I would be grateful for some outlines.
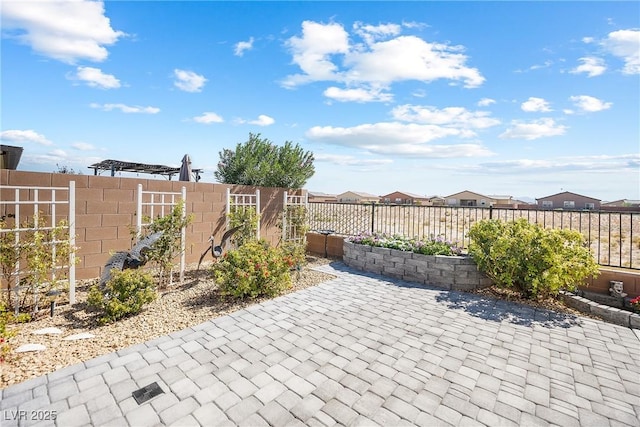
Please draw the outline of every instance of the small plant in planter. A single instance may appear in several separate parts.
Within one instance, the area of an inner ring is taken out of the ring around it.
[[[630,305],[634,312],[640,313],[640,296],[637,296],[629,301]]]
[[[389,235],[382,233],[373,233],[363,232],[361,234],[347,238],[347,241],[352,243],[413,252],[425,255],[440,255],[453,256],[462,254],[462,250],[458,247],[456,243],[445,240],[442,236],[434,237],[424,240],[412,239],[399,235]]]

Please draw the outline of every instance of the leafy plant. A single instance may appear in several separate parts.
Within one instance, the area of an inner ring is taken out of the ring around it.
[[[278,146],[266,138],[261,138],[260,134],[250,133],[248,141],[236,145],[235,150],[225,149],[219,153],[220,159],[217,169],[214,173],[216,179],[221,183],[249,185],[271,187],[302,188],[315,171],[313,164],[314,158],[311,152],[306,152],[298,145],[287,140],[283,146]]]
[[[127,269],[125,270],[113,270],[111,278],[106,284],[103,291],[96,284],[91,288],[87,300],[89,306],[102,312],[103,316],[98,320],[103,324],[110,323],[135,314],[139,313],[145,304],[152,302],[156,297],[156,292],[153,279],[150,274],[140,270]]]
[[[22,245],[21,241],[16,241],[16,232],[12,230],[4,218],[0,220],[0,229],[5,231],[0,233],[0,276],[4,282],[7,293],[6,304],[11,311],[13,308],[11,300],[11,292],[14,288],[17,276],[15,273],[18,267]],[[4,301],[0,297],[0,304]]]
[[[214,276],[222,293],[226,295],[231,295],[237,298],[255,298],[259,296],[274,296],[291,287],[290,267],[281,249],[270,247],[266,241],[262,240],[258,241],[254,240],[246,243],[237,249],[226,252],[221,261],[213,265]]]
[[[499,286],[507,288],[515,288],[528,298],[555,296],[562,290],[573,290],[580,284],[584,284],[586,277],[599,274],[598,266],[585,243],[584,238],[578,231],[572,230],[545,229],[538,225],[529,223],[525,218],[509,222],[502,222],[498,220],[482,220],[473,225],[469,232],[470,242],[469,251],[480,269],[484,272]]]
[[[17,305],[24,307],[29,296],[33,298],[32,312],[38,311],[38,300],[41,294],[50,290],[62,288],[67,275],[66,267],[71,253],[77,250],[69,244],[68,227],[66,221],[60,221],[57,225],[50,227],[46,226],[46,221],[41,213],[37,213],[31,219],[24,222],[20,227],[28,231],[21,232],[20,239],[16,241],[17,231],[8,228],[6,222],[0,220],[0,228],[8,231],[0,232],[0,273],[7,286],[7,293],[6,304],[9,309],[16,309],[12,302],[11,291],[15,288],[17,280],[23,283],[21,295],[18,299]]]
[[[358,244],[387,248],[418,253],[425,255],[443,255],[450,256],[461,255],[462,251],[454,242],[447,241],[441,236],[433,237],[425,240],[411,239],[401,235],[388,235],[384,233],[373,233],[363,232],[361,234],[347,238],[347,241]]]
[[[286,229],[283,228],[283,222],[281,221],[277,226],[282,229],[283,241],[300,241],[304,243],[306,240],[306,235],[310,228],[308,224],[308,210],[306,206],[302,205],[287,205],[283,213],[284,222],[286,225]]]
[[[7,329],[7,324],[18,323],[24,323],[31,320],[31,316],[25,313],[17,315],[11,312],[5,304],[0,300],[0,363],[3,363],[7,358],[11,350],[11,346],[9,342],[12,337],[16,335],[16,331]]]
[[[243,206],[233,205],[230,207],[229,220],[229,227],[232,228],[239,226],[242,227],[236,231],[231,238],[231,241],[237,248],[251,241],[255,241],[257,238],[257,231],[260,215],[256,212],[256,208],[252,206]]]
[[[173,208],[171,212],[167,215],[153,219],[146,228],[146,232],[150,235],[158,232],[162,232],[161,236],[156,240],[151,249],[146,254],[148,261],[156,265],[159,271],[158,275],[160,288],[165,288],[170,281],[173,268],[173,261],[181,252],[181,247],[182,229],[193,221],[193,215],[184,216],[184,201],[180,200]],[[150,218],[145,218],[146,221],[150,221]]]
[[[632,308],[635,312],[640,312],[640,296],[637,296],[629,301],[630,304]]]

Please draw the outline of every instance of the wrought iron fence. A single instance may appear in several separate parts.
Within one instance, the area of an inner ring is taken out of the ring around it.
[[[439,236],[456,243],[466,249],[469,243],[468,231],[473,224],[479,220],[492,218],[508,221],[523,218],[547,228],[571,229],[581,232],[589,244],[596,260],[600,265],[634,269],[640,269],[640,212],[615,212],[517,209],[474,207],[424,206],[375,204],[321,203],[309,203],[309,224],[311,230],[333,230],[336,234],[353,235],[366,231],[402,235],[421,239]]]

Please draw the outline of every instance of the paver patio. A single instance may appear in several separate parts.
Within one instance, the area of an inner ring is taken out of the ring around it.
[[[277,425],[483,425],[640,426],[640,339],[633,330],[587,318],[564,315],[464,293],[450,292],[357,272],[337,263],[319,269],[339,275],[335,280],[280,297],[149,342],[108,354],[2,390],[0,405],[0,426],[55,425],[145,426],[160,425]],[[131,392],[156,381],[164,392],[139,406]],[[55,413],[56,421],[38,420]]]

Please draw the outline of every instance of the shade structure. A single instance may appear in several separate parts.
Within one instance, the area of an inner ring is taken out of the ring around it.
[[[192,172],[190,155],[186,154],[185,154],[182,160],[182,163],[179,174],[179,181],[191,181]]]

